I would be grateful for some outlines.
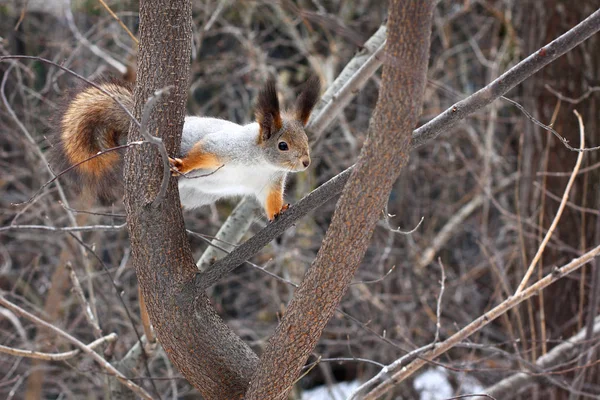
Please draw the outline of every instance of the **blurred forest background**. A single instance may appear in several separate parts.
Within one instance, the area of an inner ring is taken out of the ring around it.
[[[551,125],[576,148],[579,144],[579,128],[573,109],[583,116],[587,147],[599,146],[600,36],[594,36],[506,94],[528,112],[501,98],[433,141],[414,151],[389,200],[389,221],[382,219],[355,279],[309,362],[322,358],[300,381],[294,395],[318,385],[369,379],[386,364],[435,339],[443,263],[445,282],[439,317],[439,338],[443,340],[514,292],[553,219],[577,156],[531,118]],[[0,111],[0,289],[6,297],[87,344],[114,331],[118,340],[98,350],[110,362],[121,360],[142,334],[135,272],[128,264],[130,252],[122,203],[104,207],[70,189],[67,176],[60,178],[68,204],[55,183],[46,187],[36,201],[21,206],[52,178],[47,166],[48,135],[59,112],[61,94],[78,82],[71,74],[36,60],[22,60],[0,63],[2,105]],[[253,102],[260,86],[270,74],[276,75],[284,104],[294,101],[295,87],[315,72],[327,88],[346,64],[386,20],[387,2],[362,0],[300,1],[295,2],[194,0],[194,36],[188,113],[215,116],[241,123],[253,121]],[[512,310],[431,365],[450,387],[449,396],[478,392],[521,370],[531,371],[520,392],[498,398],[549,399],[586,398],[600,396],[599,336],[582,342],[572,355],[538,371],[531,364],[595,321],[600,285],[595,261]],[[540,47],[564,33],[600,7],[600,1],[524,0],[441,0],[435,12],[422,124],[482,87]],[[26,55],[47,58],[92,80],[109,75],[135,79],[136,42],[98,1],[29,0],[25,2],[1,0],[0,5],[0,55]],[[288,282],[299,283],[319,248],[336,204],[332,201],[308,215],[251,261],[272,274],[246,264],[208,291],[210,297],[227,324],[259,353],[295,289]],[[82,355],[62,361],[44,361],[0,353],[0,397],[57,399],[102,398],[106,393],[106,375],[90,358]],[[323,134],[311,136],[313,161],[308,171],[291,176],[286,197],[291,204],[354,163],[364,141],[380,82],[379,70]],[[534,274],[541,277],[600,243],[600,153],[586,152],[561,220]],[[0,307],[0,345],[56,353],[73,349],[66,341]],[[160,350],[131,378],[142,387],[154,387],[162,398],[199,398],[198,394],[175,369]],[[225,202],[184,214],[195,256],[199,258],[236,203]],[[136,34],[138,2],[109,0],[107,4],[129,30]],[[417,385],[410,381],[396,388],[396,398],[426,398]],[[99,227],[78,233],[39,227],[66,227],[76,225]],[[249,236],[268,223],[258,210]],[[83,293],[93,308],[86,311],[79,299]],[[389,225],[408,232],[419,225],[410,235],[394,232]]]

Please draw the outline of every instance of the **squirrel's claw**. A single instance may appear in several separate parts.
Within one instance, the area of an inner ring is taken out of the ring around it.
[[[182,175],[181,169],[183,166],[183,161],[179,158],[173,158],[169,157],[169,161],[171,165],[172,174],[173,176],[177,176]]]
[[[274,214],[272,219],[270,219],[270,222],[272,222],[276,220],[279,217],[287,210],[289,209],[290,205],[289,203],[282,206],[280,211],[279,212]]]

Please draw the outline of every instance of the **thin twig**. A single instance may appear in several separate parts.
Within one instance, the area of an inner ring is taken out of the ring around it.
[[[405,235],[409,235],[415,232],[420,226],[424,220],[424,216],[422,216],[420,220],[416,226],[412,229],[408,231],[402,231],[399,227],[397,228],[392,228],[390,222],[390,218],[397,216],[395,215],[389,214],[388,209],[388,204],[386,204],[384,211],[384,223],[387,229],[392,232],[395,233]]]
[[[546,125],[531,115],[522,105],[515,101],[501,95],[501,99],[509,102],[514,105],[530,120],[535,124],[546,130],[550,132],[561,141],[561,143],[571,151],[579,152],[583,152],[594,151],[600,149],[600,146],[589,148],[582,148],[584,147],[576,148],[570,146],[567,139],[563,137],[555,130],[550,126]]]
[[[109,13],[120,25],[126,32],[136,44],[140,44],[138,40],[129,29],[121,20],[103,0],[98,0]]]
[[[600,91],[600,86],[596,86],[588,88],[586,92],[580,96],[576,98],[572,98],[565,96],[561,93],[552,88],[549,84],[545,84],[544,87],[562,101],[572,104],[577,104],[586,99],[594,92]]]
[[[318,362],[339,362],[337,363],[348,362],[362,362],[372,364],[382,368],[386,366],[382,364],[373,360],[363,358],[353,357],[339,357],[337,358],[319,358]],[[309,368],[311,366],[317,363],[316,361],[311,363],[310,363],[303,367],[303,369]]]
[[[19,357],[35,358],[50,361],[64,361],[74,357],[81,353],[81,350],[77,349],[66,352],[58,353],[47,353],[28,350],[17,349],[1,345],[0,346],[0,353],[4,353]],[[118,338],[117,333],[112,333],[103,337],[102,337],[86,346],[92,350],[105,343],[110,343],[115,342]]]
[[[97,337],[101,336],[102,332],[98,322],[92,311],[92,310],[84,294],[78,278],[72,266],[71,262],[67,262],[66,267],[69,272],[69,276],[73,285],[72,291],[75,293],[75,297],[79,300],[82,306],[85,316],[87,320],[93,328],[94,332]]]
[[[537,172],[536,175],[539,176],[563,177],[570,176],[572,172],[548,172],[542,171],[544,172]],[[596,163],[584,168],[581,168],[578,173],[578,174],[582,174],[591,171],[595,169],[600,168],[600,162]]]
[[[436,315],[436,330],[434,338],[434,344],[439,342],[441,325],[441,316],[442,300],[445,288],[445,282],[446,278],[444,265],[439,257],[438,262],[440,266],[441,272],[440,288],[440,292],[437,300]]]
[[[365,281],[361,281],[353,282],[349,285],[368,284],[377,283],[382,281],[393,272],[396,267],[396,265],[393,265],[384,275],[379,278],[373,280]]]
[[[74,169],[80,165],[103,155],[111,152],[121,150],[136,145],[141,145],[147,142],[141,141],[136,141],[122,145],[121,145],[101,151],[85,159],[70,166],[57,174],[52,173],[53,178],[48,181],[41,186],[29,199],[23,202],[19,203],[12,203],[13,206],[21,206],[29,204],[35,201],[40,195],[44,190],[48,186],[56,181],[62,176]]]
[[[144,106],[142,114],[142,121],[140,127],[140,132],[147,142],[151,143],[157,146],[163,162],[163,176],[160,190],[156,197],[152,203],[153,208],[160,205],[165,197],[169,181],[171,174],[169,158],[166,148],[162,139],[151,135],[148,131],[148,125],[150,118],[151,112],[157,101],[161,98],[163,94],[168,94],[173,87],[174,86],[168,86],[154,92],[153,96],[149,98]]]
[[[40,225],[11,225],[0,227],[0,232],[4,231],[15,230],[38,230],[60,232],[84,232],[104,230],[105,231],[113,231],[120,230],[126,227],[126,223],[116,225],[95,225],[85,226],[63,227],[59,227]]]
[[[557,213],[536,253],[515,293],[515,295],[520,293],[526,286],[538,262],[557,225],[561,217],[566,204],[568,200],[570,190],[576,177],[583,158],[583,152],[579,152],[575,166],[566,187],[560,204]],[[585,148],[585,132],[583,122],[580,114],[575,109],[574,112],[578,119],[580,130],[580,148]]]

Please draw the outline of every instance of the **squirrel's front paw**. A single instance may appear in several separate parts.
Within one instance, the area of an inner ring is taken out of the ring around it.
[[[271,219],[270,218],[270,222],[273,222],[287,210],[289,209],[290,205],[289,203],[282,206],[279,212],[275,213]]]
[[[183,161],[179,158],[173,158],[169,157],[169,161],[171,165],[172,173],[173,176],[177,176],[183,174]]]

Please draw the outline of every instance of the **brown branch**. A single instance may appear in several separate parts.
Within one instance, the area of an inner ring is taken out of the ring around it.
[[[380,96],[369,129],[368,138],[351,177],[345,187],[320,251],[290,303],[276,331],[267,344],[245,398],[249,400],[264,399],[286,399],[304,364],[316,345],[323,330],[350,284],[356,270],[369,244],[373,230],[386,203],[393,184],[403,167],[407,163],[412,129],[417,122],[420,113],[425,84],[434,1],[413,0],[405,1],[390,1],[390,15],[385,58],[392,61],[384,67]]]
[[[133,263],[150,320],[160,343],[171,361],[190,383],[195,386],[206,399],[237,399],[244,393],[258,360],[254,353],[221,319],[213,308],[207,295],[194,289],[193,282],[197,270],[193,260],[182,217],[176,181],[169,178],[166,195],[157,207],[151,206],[160,191],[164,169],[153,146],[139,146],[128,149],[125,159],[125,203]],[[176,153],[181,142],[185,105],[187,98],[190,66],[192,22],[190,1],[177,2],[177,8],[168,0],[141,2],[140,17],[138,72],[134,96],[134,115],[141,117],[147,99],[158,88],[172,85],[172,90],[158,100],[147,125],[147,131],[161,139],[170,154]],[[131,124],[128,141],[138,140],[141,136],[138,126]]]

